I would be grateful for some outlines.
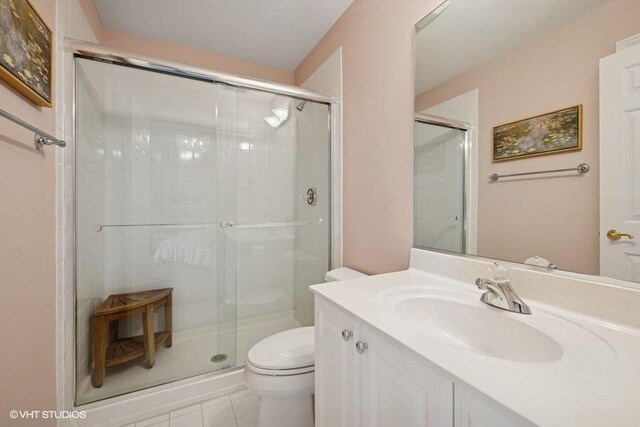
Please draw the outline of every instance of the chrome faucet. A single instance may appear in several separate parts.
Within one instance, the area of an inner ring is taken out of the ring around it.
[[[521,314],[531,314],[531,310],[527,304],[520,298],[512,287],[508,274],[508,268],[503,267],[495,262],[493,269],[498,272],[494,276],[494,280],[483,278],[478,278],[475,283],[478,288],[482,290],[487,290],[480,296],[480,301],[494,307]]]

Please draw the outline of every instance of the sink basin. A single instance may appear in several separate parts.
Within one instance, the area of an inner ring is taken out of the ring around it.
[[[612,354],[610,348],[599,337],[569,321],[541,310],[535,310],[532,315],[517,314],[491,307],[479,301],[479,293],[465,290],[441,288],[418,285],[412,285],[389,289],[380,296],[386,312],[404,325],[447,344],[475,353],[508,361],[524,363],[550,363],[565,358],[580,358],[589,353],[592,361],[604,361],[610,359]]]
[[[512,361],[536,363],[546,363],[559,359],[563,353],[561,346],[552,338],[542,332],[503,313],[440,298],[423,296],[401,300],[394,305],[395,314],[406,323],[419,324],[427,332],[435,337],[475,352]]]

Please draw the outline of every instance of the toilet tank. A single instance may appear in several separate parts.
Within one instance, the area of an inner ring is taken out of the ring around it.
[[[346,267],[342,267],[330,271],[326,273],[325,278],[326,282],[338,281],[354,279],[368,276],[363,273],[357,271]]]

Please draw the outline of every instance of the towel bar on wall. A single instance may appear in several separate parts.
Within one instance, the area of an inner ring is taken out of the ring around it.
[[[500,174],[494,173],[489,176],[489,180],[492,182],[497,182],[500,178],[509,177],[521,176],[542,174],[549,173],[557,173],[561,172],[574,171],[581,175],[590,172],[590,167],[587,163],[582,163],[577,166],[578,167],[560,169],[537,171],[508,174]]]
[[[60,147],[66,147],[66,142],[58,139],[39,129],[11,114],[4,110],[0,109],[0,115],[17,124],[21,126],[34,132],[34,143],[37,150],[41,150],[43,146],[48,145],[56,145]]]

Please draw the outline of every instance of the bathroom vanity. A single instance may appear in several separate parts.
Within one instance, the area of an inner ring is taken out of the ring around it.
[[[479,301],[481,293],[474,285],[475,278],[485,275],[489,261],[413,249],[410,270],[342,282],[314,286],[316,323],[316,426],[533,426],[640,426],[640,369],[637,362],[640,351],[640,328],[633,309],[640,301],[640,291],[611,284],[596,283],[584,276],[553,273],[535,267],[513,266],[513,287],[532,309],[532,315],[516,314],[489,306]]]

